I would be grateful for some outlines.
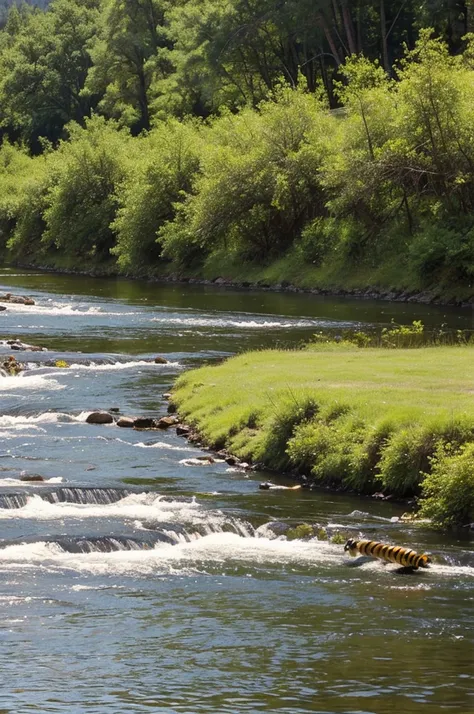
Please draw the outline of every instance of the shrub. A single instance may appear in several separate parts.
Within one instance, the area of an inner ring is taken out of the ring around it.
[[[265,452],[271,455],[269,465],[274,468],[282,469],[289,468],[291,461],[291,457],[290,453],[286,451],[287,444],[293,435],[297,426],[310,421],[319,412],[319,406],[315,399],[308,396],[304,396],[300,398],[293,396],[291,399],[287,399],[278,405],[278,411],[273,418],[268,428],[268,434],[265,446]]]
[[[439,221],[427,224],[414,238],[409,250],[409,259],[415,270],[425,284],[447,284],[472,283],[474,276],[474,227],[470,216],[469,219],[459,220],[453,220],[447,223]]]
[[[102,117],[94,117],[87,121],[85,129],[75,124],[69,125],[70,140],[62,143],[56,154],[56,178],[49,192],[47,207],[43,214],[46,224],[43,240],[46,245],[52,245],[72,256],[96,256],[100,259],[106,259],[115,242],[115,237],[110,227],[117,209],[116,189],[125,177],[128,153],[131,148],[130,135],[124,130],[119,132],[114,122],[106,122]]]
[[[451,447],[440,446],[431,460],[431,473],[425,475],[422,487],[422,495],[420,515],[431,519],[434,525],[441,527],[449,527],[469,524],[474,521],[474,444],[470,443],[463,446],[456,450]]]
[[[151,265],[157,264],[161,256],[162,246],[157,234],[163,226],[170,223],[176,232],[177,225],[172,223],[176,216],[177,206],[191,190],[193,180],[199,168],[199,136],[197,128],[192,123],[180,124],[176,120],[160,123],[149,135],[137,139],[141,149],[135,165],[118,189],[119,208],[113,227],[117,234],[117,245],[113,250],[122,269],[149,269]],[[171,243],[171,231],[168,225],[168,243]],[[190,241],[190,236],[186,236],[186,242]],[[168,253],[172,252],[169,244]]]
[[[419,493],[423,473],[430,470],[430,461],[440,445],[447,444],[460,445],[473,438],[474,432],[474,425],[467,420],[458,419],[446,423],[440,422],[421,427],[406,427],[394,433],[390,438],[386,447],[383,451],[380,461],[380,477],[383,485],[392,495],[403,496]]]

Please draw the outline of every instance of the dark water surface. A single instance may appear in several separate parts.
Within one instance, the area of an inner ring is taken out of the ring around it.
[[[358,714],[468,712],[472,710],[474,572],[470,541],[390,521],[404,510],[399,505],[324,493],[258,491],[258,484],[266,475],[235,470],[222,463],[196,467],[184,461],[202,453],[172,432],[142,432],[84,423],[91,409],[117,407],[127,415],[160,415],[166,412],[165,394],[183,368],[251,348],[298,343],[320,329],[339,331],[354,324],[408,323],[417,318],[432,327],[473,328],[471,310],[219,289],[49,275],[7,268],[0,271],[0,290],[32,295],[36,306],[9,305],[0,315],[0,339],[17,338],[47,346],[48,352],[18,354],[31,367],[19,377],[0,377],[0,713],[57,712],[112,714],[155,711],[164,713],[209,714],[252,712],[344,712]],[[352,568],[339,545],[276,538],[267,525],[272,520],[342,525],[352,533],[432,551],[436,561],[430,570],[404,576],[376,561]],[[33,485],[20,480],[22,472],[40,474],[47,482]],[[62,358],[71,365],[67,370],[49,366],[45,362]],[[149,362],[156,354],[168,358],[167,366]],[[12,354],[4,343],[0,355]]]

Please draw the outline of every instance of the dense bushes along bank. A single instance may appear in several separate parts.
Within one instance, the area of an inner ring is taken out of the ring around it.
[[[474,412],[472,404],[472,387],[474,376],[474,349],[469,346],[387,350],[378,348],[359,349],[353,345],[316,344],[304,351],[266,351],[244,354],[217,366],[209,366],[184,373],[176,382],[173,398],[181,417],[196,428],[207,443],[217,449],[224,447],[244,459],[262,462],[269,468],[304,475],[316,483],[371,494],[378,490],[397,497],[420,496],[421,514],[441,526],[463,525],[474,521]]]
[[[343,109],[333,113],[320,96],[281,86],[256,108],[246,108],[205,121],[194,118],[157,120],[150,131],[136,136],[114,122],[95,115],[84,124],[68,124],[68,138],[53,147],[46,142],[42,154],[34,156],[5,140],[0,150],[0,238],[10,259],[30,264],[105,270],[132,275],[188,275],[242,279],[262,278],[273,283],[285,280],[302,287],[353,288],[368,286],[416,290],[428,289],[447,298],[469,299],[474,293],[474,38],[467,39],[465,53],[452,58],[445,45],[425,31],[396,71],[397,81],[390,79],[384,69],[362,57],[350,57],[341,69],[341,81],[336,87]]]

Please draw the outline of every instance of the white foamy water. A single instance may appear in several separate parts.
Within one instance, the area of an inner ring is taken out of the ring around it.
[[[104,310],[98,306],[85,306],[79,303],[75,304],[51,301],[49,304],[43,304],[27,305],[12,303],[8,302],[8,313],[18,313],[31,315],[56,316],[85,316],[93,318],[98,316],[101,317],[130,315],[139,314],[131,312],[121,312]]]
[[[0,479],[0,486],[33,486],[37,486],[41,487],[45,484],[56,484],[63,483],[63,477],[52,477],[48,479],[44,479],[43,481],[24,481],[20,479],[6,477],[8,478]]]
[[[217,316],[181,317],[167,316],[151,318],[150,322],[160,323],[164,325],[176,325],[184,327],[223,328],[255,329],[289,328],[339,325],[342,324],[332,321],[301,319],[297,319],[290,321],[284,319],[278,320],[272,320],[264,319],[260,320],[240,318],[221,317]]]
[[[5,392],[14,393],[20,390],[22,391],[26,390],[43,391],[60,390],[65,388],[64,385],[59,384],[55,379],[53,379],[48,375],[36,375],[33,373],[23,372],[16,376],[0,377],[0,391]]]
[[[96,364],[92,363],[87,365],[78,363],[71,364],[69,368],[63,368],[63,370],[66,374],[69,370],[82,371],[108,371],[130,369],[141,367],[155,368],[165,369],[170,368],[174,369],[182,367],[181,363],[169,361],[165,364],[157,364],[152,361],[138,360],[139,361],[118,362],[103,364]]]
[[[16,565],[24,565],[61,569],[72,569],[78,572],[97,575],[109,575],[188,574],[206,571],[206,567],[235,562],[250,568],[265,564],[280,565],[297,564],[312,565],[340,565],[342,560],[335,546],[319,541],[310,542],[270,540],[262,538],[247,538],[231,533],[214,533],[195,540],[174,544],[159,543],[151,550],[122,550],[109,553],[95,552],[83,554],[65,553],[57,543],[40,542],[8,546],[0,551],[0,568]]]
[[[187,542],[180,542],[176,544],[158,543],[151,550],[122,550],[108,553],[98,552],[76,554],[65,553],[58,544],[45,542],[12,545],[0,550],[0,570],[23,565],[52,569],[71,569],[80,573],[98,575],[125,575],[129,576],[157,574],[185,574],[205,573],[208,568],[236,564],[243,568],[248,567],[249,575],[256,566],[299,566],[331,569],[344,567],[346,560],[340,546],[317,540],[305,541],[289,541],[274,539],[243,537],[233,533],[215,533]],[[414,573],[410,582],[400,586],[404,589],[428,589],[430,585],[429,578],[450,577],[474,578],[474,569],[463,566],[445,566],[435,565],[428,571]],[[378,577],[394,577],[393,569],[381,567],[380,563],[373,562],[369,569]],[[415,581],[422,574],[423,584]]]
[[[161,495],[143,493],[129,495],[118,501],[111,504],[82,504],[66,502],[51,503],[44,500],[37,494],[29,496],[26,505],[21,508],[7,509],[0,509],[0,520],[29,519],[41,521],[60,520],[67,518],[81,520],[91,518],[122,518],[128,520],[144,520],[155,521],[201,523],[206,516],[195,501],[188,502],[174,501],[163,501]]]
[[[180,451],[188,452],[192,452],[197,450],[193,447],[183,446],[176,446],[168,443],[162,442],[157,442],[149,443],[139,442],[132,445],[141,448],[154,448],[182,452]],[[121,441],[122,443],[126,443],[130,444],[130,442],[125,442],[121,439],[117,439],[117,441]]]
[[[27,416],[22,415],[16,416],[4,415],[0,417],[0,427],[4,428],[21,429],[30,428],[35,425],[44,424],[69,423],[78,423],[85,422],[86,416],[92,412],[82,412],[76,416],[60,412],[45,412],[37,415]]]

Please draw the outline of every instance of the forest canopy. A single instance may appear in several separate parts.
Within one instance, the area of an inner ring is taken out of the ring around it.
[[[57,265],[61,256],[132,274],[204,270],[206,265],[281,264],[283,273],[313,271],[334,276],[362,271],[385,283],[422,287],[437,285],[460,296],[470,293],[474,273],[474,4],[452,0],[353,0],[52,0],[45,9],[16,3],[3,15],[0,45],[0,242],[13,260]]]

